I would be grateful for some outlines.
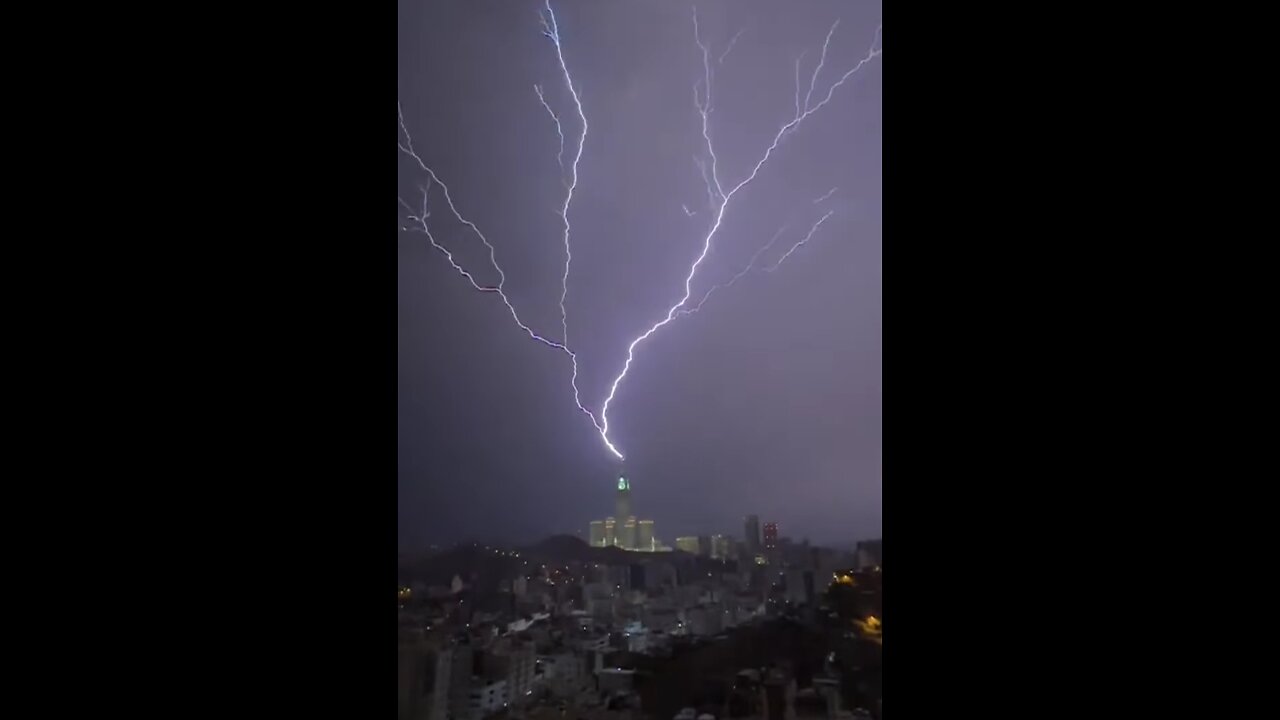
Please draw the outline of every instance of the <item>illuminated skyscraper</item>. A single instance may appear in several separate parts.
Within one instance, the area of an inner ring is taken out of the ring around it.
[[[699,553],[699,539],[695,536],[686,536],[676,538],[676,549],[695,555]]]
[[[628,479],[624,476],[619,476],[617,483],[617,492],[615,504],[616,511],[614,516],[619,524],[625,523],[628,518],[632,517],[630,498],[630,485]]]
[[[654,534],[654,524],[652,520],[639,520],[631,511],[631,487],[628,479],[623,472],[617,478],[615,501],[615,515],[602,521],[592,521],[590,525],[590,545],[600,547],[616,546],[628,550],[651,552],[669,550],[658,541]]]

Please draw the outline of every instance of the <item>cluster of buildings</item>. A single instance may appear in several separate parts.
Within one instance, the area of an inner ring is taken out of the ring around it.
[[[671,551],[670,547],[660,544],[654,533],[654,522],[650,520],[639,520],[631,511],[631,490],[629,481],[624,474],[618,478],[615,505],[615,514],[602,520],[591,521],[589,529],[589,543],[594,547],[619,547],[630,551],[650,552]]]
[[[632,513],[632,490],[630,480],[623,474],[618,477],[615,499],[615,514],[602,520],[592,520],[589,525],[589,544],[594,547],[614,547],[637,552],[668,552],[674,549],[695,555],[723,561],[735,560],[760,565],[803,564],[803,559],[795,561],[796,553],[807,553],[808,543],[795,544],[789,538],[780,536],[777,522],[765,522],[762,527],[758,515],[749,515],[744,519],[743,537],[740,542],[727,535],[707,535],[678,537],[673,548],[662,543],[654,533],[654,520],[640,519]],[[878,545],[874,552],[859,555],[859,566],[878,565]]]
[[[718,641],[735,627],[817,606],[827,586],[861,563],[879,565],[878,546],[851,552],[796,543],[778,535],[777,523],[760,524],[757,516],[746,517],[743,540],[720,535],[678,538],[674,553],[654,539],[652,521],[638,521],[631,512],[631,488],[626,476],[618,478],[615,517],[591,523],[591,545],[639,551],[626,553],[588,553],[574,560],[492,549],[503,570],[462,571],[448,583],[407,582],[400,590],[400,719],[405,720],[496,720],[509,717],[530,720],[638,720],[649,717],[640,704],[635,657],[665,658],[689,643]],[[797,698],[794,683],[780,696],[788,681],[755,672],[754,679],[744,676],[744,694],[758,710]],[[501,572],[499,577],[484,577],[482,572]]]
[[[834,550],[821,566],[775,569],[754,565],[743,567],[680,554],[639,553],[618,564],[582,562],[520,564],[513,577],[503,578],[492,592],[479,590],[482,583],[460,580],[436,588],[415,583],[400,588],[400,717],[404,720],[484,720],[497,717],[533,717],[541,709],[572,709],[572,717],[587,720],[638,720],[642,718],[633,657],[667,658],[681,645],[700,641],[713,642],[732,629],[787,612],[787,608],[813,603],[828,583],[819,576],[851,558]]]

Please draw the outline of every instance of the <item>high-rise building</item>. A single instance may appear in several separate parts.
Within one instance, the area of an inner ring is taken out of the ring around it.
[[[732,548],[732,538],[722,535],[715,535],[711,537],[711,557],[715,559],[726,560],[731,558]]]
[[[650,552],[670,550],[660,544],[654,533],[654,524],[652,520],[641,520],[631,513],[631,488],[629,479],[624,474],[620,474],[617,479],[615,502],[615,515],[602,521],[591,521],[590,526],[590,545],[600,547],[615,546],[629,550]]]
[[[881,566],[882,552],[882,540],[877,539],[858,542],[855,551],[857,565],[861,569],[867,569]]]
[[[451,665],[449,673],[448,695],[446,703],[448,717],[453,718],[468,717],[470,713],[470,698],[475,660],[473,650],[469,645],[459,645],[451,649],[448,660]]]
[[[632,517],[630,499],[630,485],[628,479],[624,476],[619,476],[617,483],[617,493],[615,503],[616,511],[614,516],[619,523],[625,523],[628,518]]]
[[[637,547],[636,549],[650,552],[654,550],[654,521],[650,520],[640,520],[638,526]]]
[[[759,519],[757,515],[748,515],[745,520],[744,533],[744,538],[748,555],[753,556],[757,554],[760,548],[760,538]]]
[[[486,677],[492,681],[505,681],[505,697],[501,702],[519,703],[525,700],[533,689],[536,661],[534,641],[523,641],[513,638],[504,638],[488,648],[482,659],[482,668]]]
[[[637,536],[638,524],[637,519],[633,516],[629,516],[622,526],[618,543],[619,547],[630,550],[637,548]]]
[[[699,553],[699,539],[695,536],[686,536],[676,538],[676,549],[693,554]]]
[[[765,523],[763,531],[764,541],[764,547],[767,549],[774,549],[778,547],[778,531],[776,522]]]
[[[704,557],[710,557],[712,552],[712,544],[710,536],[698,536],[698,555]]]
[[[447,718],[452,665],[452,654],[450,649],[432,649],[419,638],[401,637],[398,668],[400,673],[399,686],[400,691],[399,716],[402,720],[443,720]]]

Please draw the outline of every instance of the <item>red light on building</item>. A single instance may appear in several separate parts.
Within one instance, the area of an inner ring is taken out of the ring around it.
[[[767,549],[773,549],[777,547],[777,539],[778,535],[776,522],[764,523],[763,530],[764,547]]]

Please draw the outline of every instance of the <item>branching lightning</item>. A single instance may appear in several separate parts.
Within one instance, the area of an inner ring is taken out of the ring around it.
[[[695,41],[703,54],[705,91],[702,95],[704,102],[698,102],[699,94],[695,82],[695,104],[702,119],[703,134],[711,160],[710,177],[719,200],[714,222],[703,242],[702,250],[692,264],[686,278],[684,296],[669,309],[664,317],[632,341],[628,346],[627,357],[622,370],[612,383],[600,412],[601,434],[607,444],[609,425],[608,410],[633,361],[636,347],[660,329],[672,321],[689,300],[693,278],[710,249],[712,241],[722,224],[725,212],[730,202],[740,191],[754,180],[786,134],[798,128],[802,122],[830,102],[835,90],[866,64],[882,53],[876,46],[882,28],[877,27],[871,48],[867,55],[829,87],[825,97],[815,104],[811,103],[813,90],[819,71],[824,63],[829,44],[839,21],[834,22],[824,42],[821,60],[811,82],[810,91],[806,96],[803,113],[797,103],[796,116],[778,130],[772,142],[747,176],[725,193],[717,172],[717,159],[709,132],[708,119],[711,108],[711,76],[708,47],[702,42],[699,32],[695,7],[694,14]],[[812,232],[797,247],[807,242]]]
[[[564,141],[564,137],[562,127],[559,118],[547,102],[539,85],[535,84],[534,88],[539,100],[550,116],[555,124],[560,143],[559,150],[557,156],[557,162],[563,174],[564,169],[563,163]]]
[[[745,28],[739,30],[731,39],[723,53],[719,57],[717,61],[718,65],[723,63],[725,59],[732,50],[738,39],[742,34]]]
[[[415,228],[406,228],[413,232],[422,232],[433,247],[444,255],[452,267],[467,280],[477,291],[498,294],[516,325],[532,339],[565,353],[576,368],[576,354],[568,347],[567,342],[556,342],[536,332],[522,320],[504,289],[506,276],[496,257],[496,250],[483,233],[473,222],[463,216],[454,203],[448,187],[422,159],[413,146],[413,140],[405,125],[402,109],[397,106],[400,131],[404,136],[404,143],[398,143],[398,148],[428,174],[428,183],[422,189],[422,210],[415,210],[402,198],[397,198],[399,202],[408,212],[407,218],[415,224]],[[498,273],[499,281],[496,285],[484,285],[477,281],[474,276],[457,262],[451,252],[437,241],[431,232],[427,220],[430,216],[429,207],[429,191],[432,183],[439,185],[446,202],[455,219],[470,229],[479,238],[489,251],[490,263]],[[600,425],[591,411],[578,402],[577,407],[589,417],[598,430]]]
[[[504,290],[506,276],[498,262],[495,249],[478,227],[459,212],[447,186],[416,152],[398,104],[399,128],[405,139],[397,147],[428,175],[427,183],[421,187],[422,207],[414,208],[402,198],[398,198],[413,226],[403,229],[424,234],[430,243],[477,291],[498,294],[515,322],[529,337],[568,355],[572,366],[571,384],[576,405],[592,422],[609,451],[620,460],[624,456],[610,440],[608,411],[631,367],[638,346],[677,317],[696,313],[716,291],[728,288],[757,268],[756,263],[782,238],[787,226],[780,228],[766,245],[757,250],[744,269],[727,281],[709,289],[696,304],[689,305],[694,280],[721,227],[731,201],[756,178],[785,137],[799,128],[805,120],[830,102],[836,90],[866,64],[883,53],[877,46],[881,30],[878,26],[869,51],[856,65],[846,71],[814,103],[814,94],[838,20],[829,29],[802,105],[800,97],[800,68],[804,53],[795,60],[795,108],[793,118],[781,126],[747,175],[731,186],[722,183],[711,127],[713,78],[711,48],[701,37],[696,9],[693,14],[694,41],[702,56],[703,72],[693,85],[694,107],[700,119],[706,157],[694,156],[707,190],[708,202],[713,219],[686,274],[683,296],[667,310],[665,316],[632,340],[627,347],[627,357],[619,374],[614,378],[600,407],[599,419],[580,401],[577,355],[570,349],[567,316],[568,281],[572,262],[569,213],[579,179],[578,169],[584,150],[588,127],[579,88],[575,85],[564,56],[559,27],[549,1],[545,0],[545,10],[540,13],[543,35],[551,40],[564,82],[582,127],[567,170],[565,166],[565,135],[561,119],[548,102],[540,85],[533,86],[539,101],[554,122],[560,143],[557,161],[566,191],[564,201],[557,213],[562,221],[565,260],[560,299],[562,334],[558,342],[535,332],[522,320]],[[483,284],[457,262],[450,250],[437,242],[429,227],[431,189],[437,184],[453,217],[475,234],[489,251],[489,260],[499,278],[495,286]],[[828,211],[810,227],[809,232],[763,271],[772,272],[812,238],[817,230],[833,213]],[[743,33],[739,30],[713,64],[721,67]],[[834,188],[812,203],[817,205],[834,195]],[[682,204],[685,215],[698,215]]]
[[[751,272],[759,258],[772,247],[787,229],[785,225],[777,230],[769,242],[757,250],[745,267],[728,281],[710,288],[694,306],[680,309],[676,315],[690,315],[699,311],[712,295],[719,290],[727,289]]]
[[[772,272],[776,270],[799,248],[809,242],[813,235],[822,224],[832,215],[834,211],[828,211],[814,224],[806,235],[789,249],[772,265],[765,268],[765,272]]]
[[[817,205],[830,198],[838,189],[837,187],[833,187],[832,189],[822,196],[814,200],[812,204]]]
[[[578,166],[582,156],[588,129],[588,125],[579,94],[576,89],[564,58],[557,22],[549,0],[545,1],[546,14],[540,15],[545,35],[552,40],[565,83],[570,93],[582,126],[576,153],[571,165],[571,179],[568,185],[564,203],[559,213],[563,223],[563,242],[565,250],[565,263],[562,278],[562,293],[559,301],[562,323],[562,340],[565,345],[569,343],[566,302],[571,261],[570,236],[571,228],[568,213],[578,181]],[[571,381],[575,402],[579,409],[586,413],[603,436],[603,428],[592,413],[582,404],[577,381],[579,370],[576,354],[570,353],[572,368]],[[561,138],[563,153],[563,135],[558,117],[551,113]],[[621,458],[616,449],[604,438],[610,450]],[[544,105],[551,112],[539,89],[538,94]]]
[[[472,229],[490,250],[491,262],[499,274],[499,282],[496,286],[481,285],[473,275],[457,263],[449,250],[437,242],[432,234],[426,221],[430,214],[428,207],[429,184],[421,188],[423,199],[421,210],[416,211],[402,198],[397,198],[400,203],[409,213],[407,217],[419,226],[410,230],[423,232],[433,247],[444,255],[452,267],[470,282],[475,289],[481,292],[495,293],[502,299],[515,323],[531,338],[551,347],[558,349],[572,356],[573,354],[565,345],[546,338],[537,333],[521,320],[517,312],[504,291],[505,275],[496,260],[492,246],[478,229],[458,213],[451,200],[447,186],[436,177],[429,167],[422,165],[423,169],[427,171],[431,180],[440,185],[447,202],[457,218]],[[410,140],[408,148],[402,145],[401,149],[415,157]]]
[[[766,252],[772,248],[787,230],[788,226],[784,225],[775,232],[770,241],[756,251],[744,268],[725,282],[711,287],[695,305],[677,310],[676,316],[692,315],[701,309],[704,304],[718,291],[727,289],[756,269],[756,263]],[[835,211],[828,211],[812,225],[808,233],[784,253],[777,261],[761,269],[766,272],[774,272],[792,254],[801,246],[807,243],[818,229]],[[826,197],[814,200],[815,204],[831,194],[829,192]]]

